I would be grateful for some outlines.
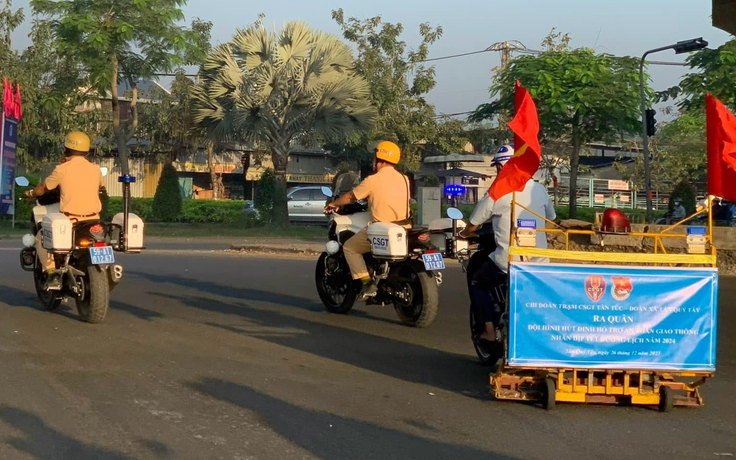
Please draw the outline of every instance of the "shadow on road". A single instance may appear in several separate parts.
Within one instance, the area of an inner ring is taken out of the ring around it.
[[[26,411],[14,407],[2,406],[0,410],[0,419],[24,433],[26,437],[14,437],[7,440],[9,444],[20,451],[25,452],[39,459],[99,460],[134,460],[133,457],[102,448],[85,444],[61,433],[48,425],[38,416]]]
[[[37,297],[35,291],[30,292],[7,286],[0,286],[0,292],[2,293],[1,302],[11,307],[22,308],[27,308],[40,311],[45,311]],[[117,310],[126,312],[135,317],[148,321],[164,316],[159,312],[115,300],[111,300],[110,308],[113,312]],[[61,316],[78,320],[77,310],[73,299],[66,304],[62,303],[54,313],[58,314]]]
[[[248,321],[253,325],[238,327],[208,322],[209,326],[252,337],[358,367],[412,383],[425,384],[479,399],[490,399],[488,389],[488,369],[476,363],[469,357],[351,330],[298,318],[275,311],[256,308],[243,303],[228,303],[204,297],[173,296],[169,294],[160,294],[185,305],[204,311],[236,316]]]
[[[361,421],[325,412],[303,408],[239,384],[215,379],[206,379],[200,382],[189,384],[193,389],[204,394],[254,412],[274,430],[288,440],[324,460],[367,459],[397,459],[420,458],[424,460],[468,459],[499,460],[514,460],[513,458],[467,446],[445,443],[384,427],[369,422]]]
[[[267,302],[296,307],[312,311],[324,311],[322,304],[306,298],[254,289],[233,287],[196,279],[177,276],[159,275],[151,273],[133,275],[151,282],[155,284],[170,284],[190,288],[204,293],[208,293],[238,299],[246,299],[259,302]]]

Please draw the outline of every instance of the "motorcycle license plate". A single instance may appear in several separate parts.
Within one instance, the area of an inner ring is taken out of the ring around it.
[[[441,270],[445,269],[445,265],[443,257],[441,253],[433,253],[429,254],[423,254],[422,257],[424,265],[426,270]]]
[[[95,265],[100,264],[111,264],[115,262],[114,254],[113,250],[111,246],[104,246],[100,247],[92,247],[88,250],[90,250],[91,263]]]

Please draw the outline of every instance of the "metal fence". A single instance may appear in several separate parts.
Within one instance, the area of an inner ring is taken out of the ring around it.
[[[632,183],[626,181],[588,178],[576,180],[576,206],[581,207],[606,208],[632,209],[646,209],[646,197],[645,192],[635,190]],[[549,189],[550,195],[556,197],[556,204],[562,206],[569,205],[569,184],[561,183],[556,189]],[[669,201],[669,195],[653,191],[652,202],[654,210],[667,209]]]

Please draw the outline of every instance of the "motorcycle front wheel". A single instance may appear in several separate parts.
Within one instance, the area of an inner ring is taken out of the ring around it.
[[[45,290],[44,285],[48,276],[46,272],[37,261],[37,266],[33,272],[35,289],[38,297],[45,310],[52,311],[57,310],[62,301],[63,296],[57,292]]]
[[[341,253],[330,256],[326,253],[322,253],[317,262],[315,272],[315,278],[316,286],[320,299],[329,312],[339,314],[347,314],[352,308],[361,290],[362,282],[353,280],[347,262]]]

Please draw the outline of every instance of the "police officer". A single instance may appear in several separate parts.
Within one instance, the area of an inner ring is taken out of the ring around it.
[[[86,158],[90,150],[90,138],[83,132],[76,131],[68,134],[65,139],[65,161],[54,169],[50,175],[33,189],[26,192],[25,196],[32,198],[39,197],[58,187],[60,191],[60,212],[66,215],[73,223],[86,220],[98,219],[102,206],[99,196],[100,189],[104,187],[102,171],[98,165],[90,162]],[[62,286],[60,274],[56,270],[54,258],[47,253],[41,242],[41,231],[36,236],[37,243],[36,247],[39,259],[45,264],[48,276],[45,285],[46,290],[60,290]]]
[[[388,141],[383,141],[378,143],[375,149],[374,167],[375,173],[364,179],[355,189],[342,195],[336,200],[325,207],[325,214],[358,200],[368,199],[372,222],[389,222],[410,227],[411,223],[409,202],[410,196],[408,178],[395,169],[395,165],[399,163],[401,156],[400,148],[395,143]],[[345,242],[343,246],[344,253],[354,280],[360,279],[363,283],[364,288],[361,295],[363,299],[377,296],[377,285],[370,278],[363,256],[371,250],[371,244],[368,238],[366,227]]]

